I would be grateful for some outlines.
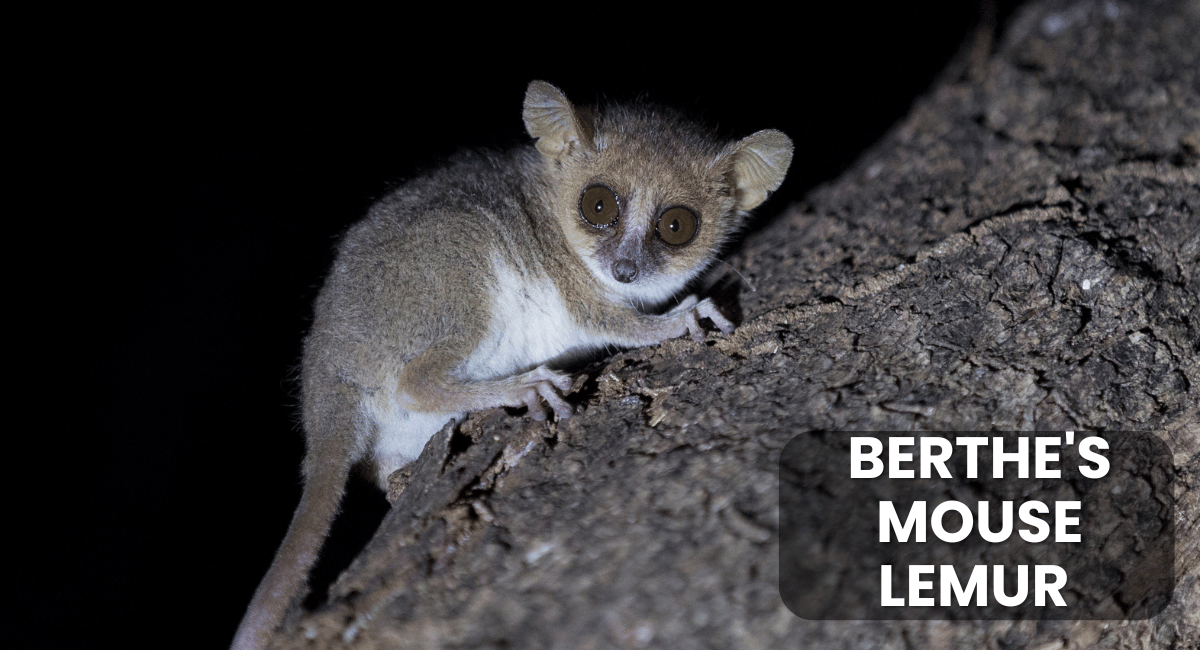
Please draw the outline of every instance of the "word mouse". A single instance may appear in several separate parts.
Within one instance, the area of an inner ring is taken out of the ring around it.
[[[570,418],[574,408],[563,398],[573,380],[558,368],[597,350],[646,346],[685,335],[703,339],[702,317],[727,334],[734,328],[710,300],[686,294],[687,285],[708,268],[751,211],[781,185],[792,158],[792,140],[777,130],[764,130],[730,143],[665,108],[640,104],[575,107],[557,87],[536,80],[528,86],[523,107],[524,124],[534,143],[505,153],[465,153],[438,170],[408,182],[375,204],[346,234],[315,305],[313,326],[304,343],[301,375],[302,421],[307,443],[303,495],[284,540],[242,620],[232,645],[235,650],[264,648],[291,602],[299,597],[337,511],[352,467],[364,462],[386,491],[388,476],[417,458],[430,438],[452,420],[481,409],[524,406],[535,419],[546,418],[545,404],[558,418]]]

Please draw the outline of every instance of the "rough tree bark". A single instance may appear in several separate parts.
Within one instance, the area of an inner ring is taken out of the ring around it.
[[[292,611],[277,647],[580,648],[637,647],[708,648],[1196,648],[1200,642],[1200,508],[1196,486],[1200,478],[1200,174],[1200,3],[1046,2],[1020,9],[998,43],[986,29],[900,124],[849,171],[747,240],[731,261],[758,290],[739,295],[743,323],[734,334],[622,353],[593,369],[579,393],[587,412],[555,426],[495,412],[478,414],[432,440],[372,542],[330,590],[330,601],[315,612]],[[1170,445],[1177,469],[1176,596],[1167,610],[1152,620],[1132,622],[810,622],[794,616],[779,599],[777,581],[777,459],[789,438],[823,431],[942,430],[1152,430]]]

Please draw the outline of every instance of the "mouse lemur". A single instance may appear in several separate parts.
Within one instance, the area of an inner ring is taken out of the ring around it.
[[[236,634],[233,649],[261,649],[304,584],[335,515],[353,464],[367,462],[385,491],[389,474],[415,460],[429,439],[452,419],[483,408],[525,406],[536,420],[546,417],[543,402],[561,419],[574,413],[562,394],[570,389],[572,377],[554,368],[601,348],[647,346],[687,334],[702,339],[699,318],[707,318],[725,333],[734,327],[708,300],[679,294],[715,260],[719,249],[783,180],[793,155],[791,139],[777,130],[765,130],[729,143],[666,109],[638,104],[575,108],[558,88],[536,80],[528,86],[522,115],[534,143],[502,154],[465,153],[445,167],[407,183],[373,206],[366,217],[348,231],[316,302],[313,328],[305,340],[302,367],[302,421],[307,440],[304,492],[289,529]]]

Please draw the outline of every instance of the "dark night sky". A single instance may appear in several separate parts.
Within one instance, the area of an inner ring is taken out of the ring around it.
[[[28,515],[27,553],[17,561],[13,591],[24,595],[16,647],[225,647],[286,528],[299,495],[302,436],[295,424],[295,388],[292,380],[313,301],[339,234],[389,189],[463,147],[505,147],[527,141],[519,114],[525,87],[532,78],[550,80],[577,102],[645,96],[701,116],[730,138],[773,127],[790,134],[798,149],[786,183],[759,212],[778,213],[819,183],[830,180],[897,121],[957,50],[977,16],[970,3],[896,3],[881,11],[848,2],[817,10],[797,2],[796,16],[712,14],[705,23],[639,25],[615,8],[586,26],[544,25],[538,16],[486,18],[455,10],[483,26],[464,30],[445,15],[421,22],[379,15],[163,18],[157,28],[142,33],[131,25],[99,31],[77,45],[72,61],[48,73],[47,131],[69,134],[40,148],[61,189],[40,197],[50,215],[43,243],[70,257],[78,293],[46,306],[45,331],[65,354],[51,374],[64,388],[47,409],[52,423],[28,462],[40,478],[23,482],[19,519]],[[369,532],[387,504],[368,489],[355,489],[346,511]],[[179,635],[165,645],[146,636],[163,628]],[[343,544],[355,545],[351,525],[336,533]]]

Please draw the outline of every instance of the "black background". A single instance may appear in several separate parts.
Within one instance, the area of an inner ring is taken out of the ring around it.
[[[10,585],[19,602],[12,629],[17,647],[224,647],[287,527],[299,493],[303,438],[296,426],[294,373],[314,298],[340,233],[391,188],[463,147],[505,147],[527,141],[520,116],[524,89],[532,78],[554,82],[576,102],[644,97],[689,111],[734,138],[768,127],[785,131],[796,143],[796,156],[784,187],[758,212],[776,215],[818,183],[832,179],[901,117],[957,51],[979,16],[972,3],[898,2],[883,8],[847,2],[819,7],[800,2],[781,11],[734,4],[650,19],[647,9],[574,5],[559,12],[484,16],[460,4],[421,19],[402,15],[77,15],[70,26],[42,25],[41,46],[22,51],[13,102],[23,109],[19,132],[31,142],[24,163],[35,205],[26,218],[35,228],[17,241],[16,285],[17,354],[43,359],[18,375],[17,412],[34,412],[33,443],[33,451],[8,457],[22,548]],[[334,542],[342,550],[324,574],[346,562],[387,508],[381,496],[361,487],[353,489]]]

